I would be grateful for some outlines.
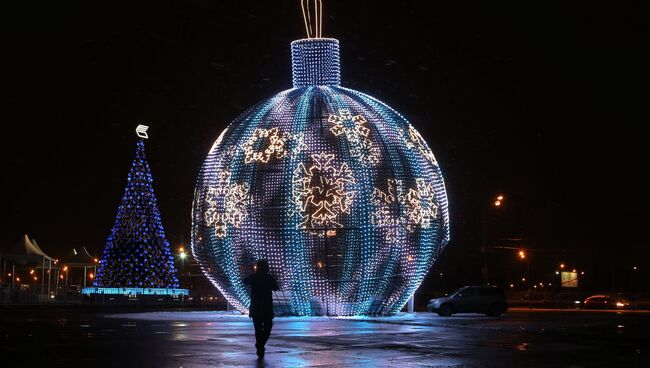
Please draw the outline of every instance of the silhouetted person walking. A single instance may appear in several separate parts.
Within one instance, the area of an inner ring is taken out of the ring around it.
[[[257,261],[256,272],[250,275],[244,279],[244,283],[250,286],[251,292],[251,302],[249,310],[249,315],[253,320],[255,331],[257,354],[261,360],[264,356],[264,347],[270,336],[274,315],[273,310],[272,291],[278,290],[278,285],[275,277],[269,274],[268,260],[262,259]]]

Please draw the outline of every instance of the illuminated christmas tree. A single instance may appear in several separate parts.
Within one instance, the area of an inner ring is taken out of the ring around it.
[[[107,240],[94,284],[95,287],[150,288],[178,288],[179,284],[169,243],[166,239],[152,184],[153,180],[148,162],[146,161],[144,140],[146,136],[146,128],[144,133],[139,130],[138,135],[142,138],[137,141],[136,155],[127,179],[127,185],[116,218],[115,223]]]

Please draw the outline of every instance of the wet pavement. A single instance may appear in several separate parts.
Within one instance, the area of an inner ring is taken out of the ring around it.
[[[276,318],[265,361],[259,362],[255,354],[252,322],[247,317],[215,312],[172,312],[118,313],[79,308],[12,308],[1,309],[0,330],[0,361],[10,358],[15,366],[158,367],[402,367],[648,367],[650,342],[647,331],[650,326],[650,313],[580,312],[518,310],[498,318],[475,315],[462,315],[446,318],[427,313],[386,318]]]

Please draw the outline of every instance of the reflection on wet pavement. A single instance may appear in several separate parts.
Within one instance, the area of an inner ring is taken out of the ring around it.
[[[495,318],[471,315],[443,318],[428,313],[392,318],[277,318],[267,349],[267,357],[262,363],[256,360],[252,324],[247,317],[208,312],[169,312],[107,315],[87,311],[59,309],[34,309],[27,311],[8,309],[3,315],[0,327],[2,342],[1,355],[15,357],[22,367],[43,364],[61,366],[162,367],[228,367],[232,366],[271,367],[456,367],[635,366],[648,366],[648,339],[646,331],[650,325],[650,315],[601,313],[597,314],[518,312]]]

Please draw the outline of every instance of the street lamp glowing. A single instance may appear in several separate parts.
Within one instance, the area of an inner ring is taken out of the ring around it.
[[[565,265],[566,264],[561,263],[560,266],[561,269],[564,269]]]
[[[497,200],[495,201],[493,202],[495,203],[493,203],[495,207],[500,207],[502,203],[501,201]]]
[[[503,201],[504,197],[503,195],[498,195],[496,199],[499,201]]]
[[[520,259],[524,259],[526,258],[526,254],[524,250],[520,250],[518,253],[518,255]]]
[[[179,255],[181,259],[185,259],[186,257],[186,253],[183,251],[181,251]]]

